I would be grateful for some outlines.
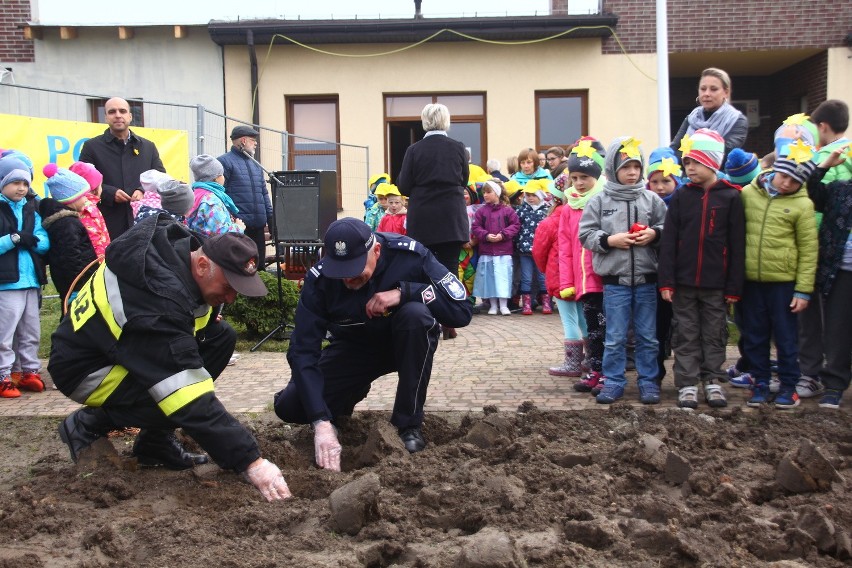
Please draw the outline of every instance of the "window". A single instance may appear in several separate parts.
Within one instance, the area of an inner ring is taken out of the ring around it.
[[[338,172],[338,207],[342,207],[342,198],[340,190],[341,173],[340,168],[338,97],[312,97],[310,98],[288,98],[287,130],[291,134],[288,138],[288,170],[329,170]]]
[[[409,146],[424,136],[420,117],[423,109],[429,103],[440,103],[446,105],[451,115],[451,124],[448,136],[462,142],[471,152],[471,163],[484,166],[486,159],[485,131],[486,126],[485,107],[485,95],[481,93],[462,93],[464,94],[412,95],[385,95],[385,109],[387,161],[387,170],[395,181],[400,170],[405,151]]]
[[[588,134],[587,105],[587,91],[563,91],[559,92],[536,92],[536,138],[537,150],[544,151],[553,146],[567,147],[572,144],[580,137]]]
[[[89,99],[91,111],[91,121],[97,123],[105,123],[105,104],[108,99],[103,98],[99,99]],[[138,100],[129,100],[130,111],[133,118],[131,126],[144,127],[144,121],[143,102]]]

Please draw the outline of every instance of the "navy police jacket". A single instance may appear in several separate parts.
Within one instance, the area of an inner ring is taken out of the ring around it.
[[[390,321],[399,306],[391,310],[387,317],[367,318],[366,304],[376,293],[400,288],[401,292],[401,305],[412,302],[424,303],[438,323],[452,327],[464,327],[470,323],[472,316],[472,305],[461,282],[451,273],[420,243],[408,237],[392,233],[375,233],[382,247],[373,277],[359,290],[348,290],[341,279],[332,279],[322,276],[322,260],[310,270],[304,284],[296,310],[294,330],[291,337],[287,358],[308,418],[313,421],[332,417],[323,399],[324,381],[319,365],[322,343],[329,331],[335,339],[373,344],[390,333]]]

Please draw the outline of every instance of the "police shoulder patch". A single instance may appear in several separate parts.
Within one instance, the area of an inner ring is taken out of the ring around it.
[[[456,276],[449,272],[440,280],[439,284],[441,285],[451,298],[459,301],[464,300],[468,297],[466,291],[463,285]]]

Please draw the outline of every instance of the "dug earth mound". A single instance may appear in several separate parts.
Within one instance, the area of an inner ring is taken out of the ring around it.
[[[294,566],[362,567],[685,566],[848,566],[852,557],[852,500],[850,496],[852,441],[849,413],[803,410],[786,414],[776,411],[743,412],[738,408],[704,414],[673,409],[657,410],[617,404],[607,411],[542,412],[527,404],[517,411],[427,415],[424,431],[429,443],[426,451],[409,456],[382,412],[359,412],[339,429],[344,447],[342,474],[315,469],[310,428],[286,426],[273,416],[241,417],[253,430],[266,457],[280,465],[295,498],[270,504],[237,476],[209,464],[187,472],[139,469],[129,456],[132,438],[118,436],[92,449],[91,457],[74,466],[56,435],[56,418],[0,419],[0,520],[6,529],[0,557],[1,567],[106,566],[263,567]]]

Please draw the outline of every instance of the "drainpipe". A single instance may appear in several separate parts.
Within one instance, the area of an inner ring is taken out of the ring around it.
[[[254,125],[260,125],[259,114],[259,100],[258,77],[258,70],[257,59],[253,35],[253,30],[249,29],[246,32],[246,38],[250,62],[250,74],[252,103],[252,121]],[[261,156],[261,149],[260,144],[257,145],[255,159],[260,160]]]
[[[656,0],[656,24],[657,40],[656,44],[657,56],[657,80],[658,102],[658,138],[660,146],[667,146],[671,140],[669,101],[669,78],[668,55],[667,16],[667,0]]]

